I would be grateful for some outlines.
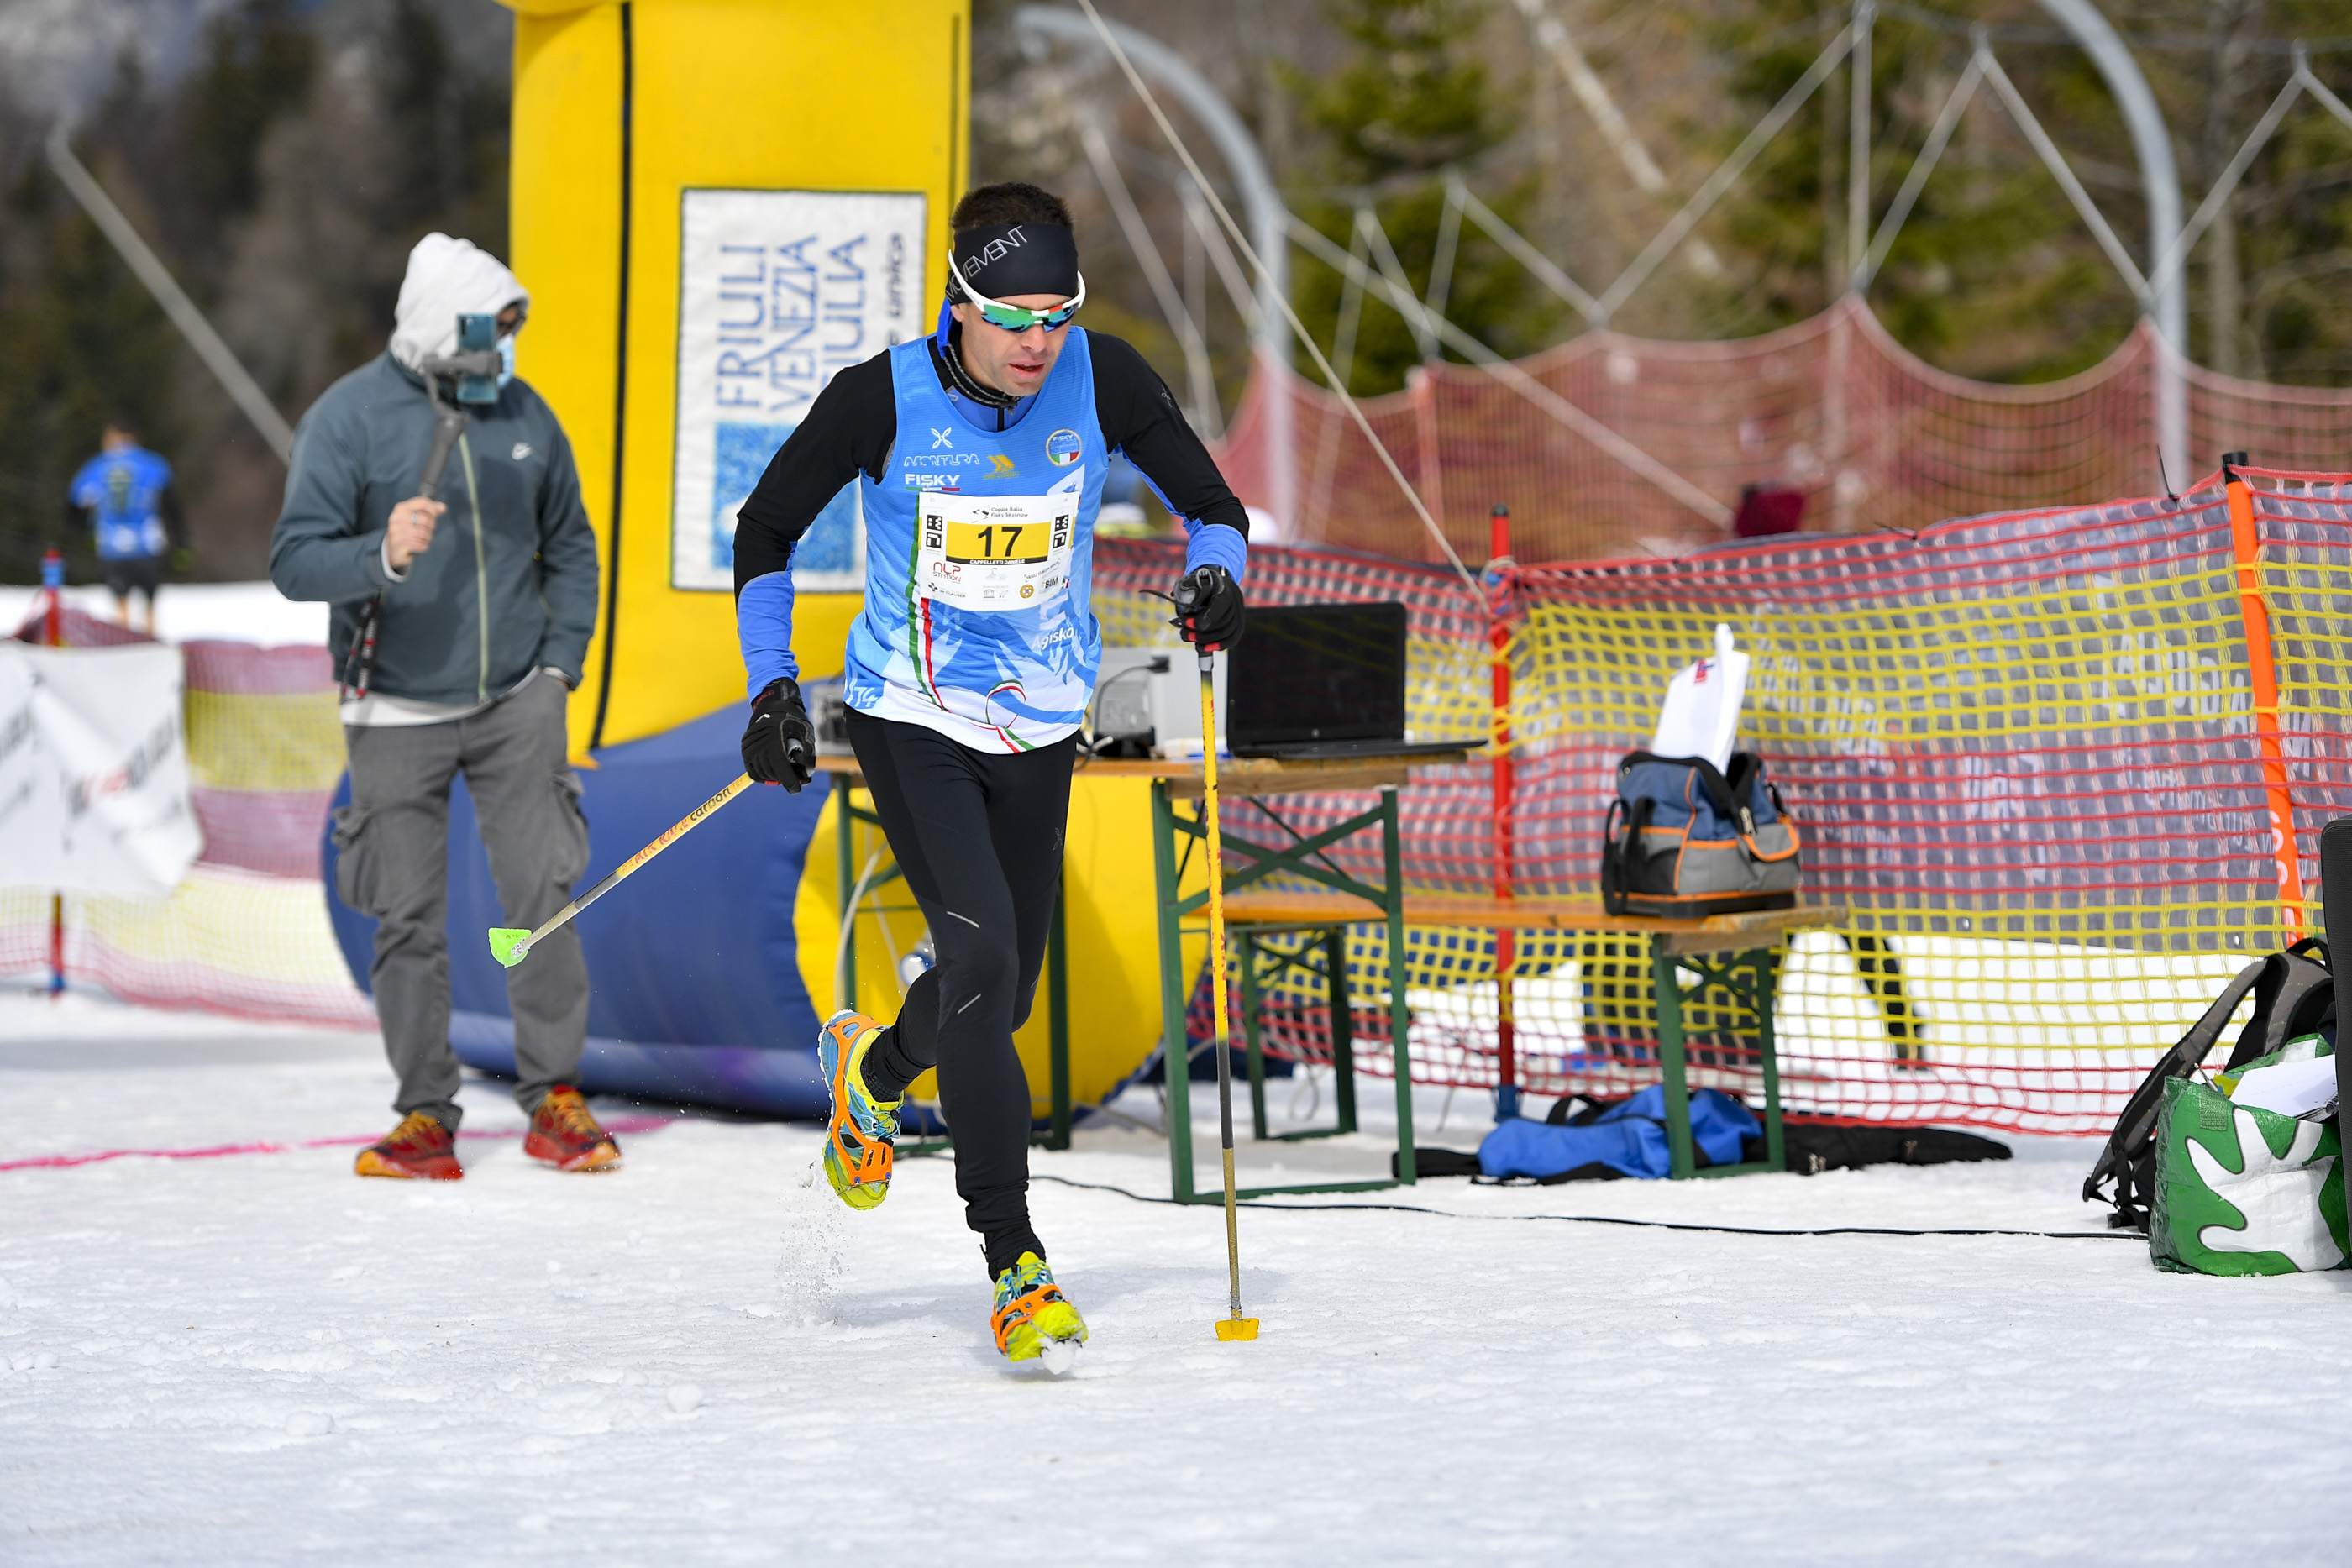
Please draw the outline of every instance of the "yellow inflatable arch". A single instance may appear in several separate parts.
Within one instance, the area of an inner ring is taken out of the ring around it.
[[[572,0],[505,0],[517,15],[511,161],[511,266],[533,293],[530,327],[518,340],[519,370],[558,412],[573,446],[606,575],[600,623],[569,718],[574,755],[659,733],[744,700],[731,594],[731,517],[751,478],[828,374],[930,328],[943,285],[949,213],[967,182],[971,10],[965,0],[656,0],[582,5]],[[1146,786],[1081,779],[1074,791],[1066,873],[1071,986],[1072,1093],[1097,1099],[1141,1061],[1159,1037]],[[805,679],[839,675],[848,624],[858,610],[855,512],[820,524],[800,554],[794,644]],[[840,915],[831,803],[812,847],[795,915],[802,972],[820,1015],[835,1003]],[[889,958],[921,933],[919,915],[873,910],[910,902],[896,883],[862,904],[856,931],[859,1000],[887,1013],[899,993]],[[1045,1103],[1045,1021],[1042,990],[1033,1019],[1018,1038],[1038,1105]]]

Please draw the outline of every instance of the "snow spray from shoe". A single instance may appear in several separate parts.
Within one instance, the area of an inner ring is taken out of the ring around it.
[[[780,1316],[806,1327],[832,1323],[838,1318],[837,1287],[847,1269],[845,1212],[819,1177],[820,1161],[813,1158],[803,1175],[786,1188],[781,1253],[777,1267]]]

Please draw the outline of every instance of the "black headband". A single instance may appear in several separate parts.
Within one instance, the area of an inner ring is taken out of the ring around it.
[[[968,284],[970,291],[996,300],[1032,295],[1076,296],[1080,287],[1074,231],[1055,224],[1030,223],[961,229],[954,234],[952,255],[957,277],[951,280],[950,298],[962,298],[964,291],[954,284]]]

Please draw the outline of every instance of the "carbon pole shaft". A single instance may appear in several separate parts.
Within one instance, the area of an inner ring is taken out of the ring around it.
[[[1227,999],[1227,961],[1223,901],[1222,853],[1217,794],[1217,766],[1213,655],[1205,652],[1199,654],[1203,744],[1203,812],[1206,831],[1209,912],[1208,937],[1213,971],[1213,1046],[1219,1103],[1224,1212],[1228,1245],[1231,1317],[1243,1319],[1240,1280]]]
[[[575,898],[519,945],[517,959],[537,942],[565,924],[750,786],[752,782],[748,774],[742,774],[631,857],[586,893]]]

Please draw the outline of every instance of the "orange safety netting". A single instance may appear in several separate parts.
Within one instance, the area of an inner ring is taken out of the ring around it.
[[[1905,536],[1774,539],[1681,559],[1516,568],[1504,583],[1513,687],[1512,886],[1524,894],[1592,895],[1616,760],[1646,743],[1667,678],[1727,622],[1753,658],[1740,745],[1762,752],[1804,836],[1806,901],[1846,905],[1845,923],[1783,943],[1777,1027],[1786,1103],[1812,1113],[2066,1133],[2104,1132],[2148,1066],[2242,964],[2318,926],[2317,829],[2352,808],[2352,679],[2343,657],[2352,606],[2352,477],[2263,474],[2242,541],[2218,482],[2185,498],[1975,517]],[[1658,1076],[1646,941],[1522,934],[1512,971],[1519,1082],[1536,1093],[1624,1092]],[[1421,737],[1487,735],[1487,610],[1452,572],[1349,552],[1262,549],[1251,562],[1255,603],[1402,598],[1413,609],[1413,727]],[[1409,927],[1406,942],[1414,1078],[1475,1088],[1496,1083],[1498,998],[1491,931]],[[1495,872],[1493,764],[1423,768],[1402,798],[1409,888],[1485,892]],[[1260,1022],[1273,1051],[1309,1064],[1329,1061],[1329,1012],[1307,938],[1275,936]],[[1150,590],[1173,574],[1171,549],[1125,544],[1097,547],[1097,607],[1112,641],[1160,641]],[[1753,1017],[1714,1004],[1685,1009],[1697,1083],[1758,1094]],[[1367,925],[1347,934],[1358,1062],[1382,1071],[1387,1036],[1385,930]],[[1309,835],[1364,806],[1365,796],[1278,800],[1287,828]],[[2286,801],[2302,903],[2283,877],[2272,808]],[[1367,838],[1334,852],[1343,870],[1377,882],[1378,846]],[[2240,567],[2269,629],[2251,645]],[[1283,836],[1236,802],[1234,830]],[[2258,701],[2269,664],[2276,701]]]
[[[1977,382],[1934,369],[1899,345],[1864,305],[1846,299],[1810,321],[1738,341],[1672,342],[1595,330],[1516,363],[1516,368],[1727,508],[1748,485],[1788,486],[1804,493],[1808,531],[1916,530],[1951,517],[2164,492],[2152,434],[2161,342],[2146,324],[2101,363],[2063,381],[2034,386]],[[1509,507],[1522,559],[1565,560],[1675,552],[1727,533],[1488,370],[1447,362],[1423,368],[1408,391],[1362,402],[1372,426],[1465,559],[1484,554],[1488,509]],[[1289,376],[1298,516],[1289,536],[1419,560],[1435,559],[1430,539],[1361,434],[1329,393]],[[2332,470],[2352,452],[2352,392],[2276,386],[2231,379],[2173,360],[2185,383],[2189,445],[2201,470],[2230,449],[2282,470]],[[1262,431],[1270,383],[1260,371],[1219,451],[1227,477],[1252,506],[1271,507],[1274,488]]]

